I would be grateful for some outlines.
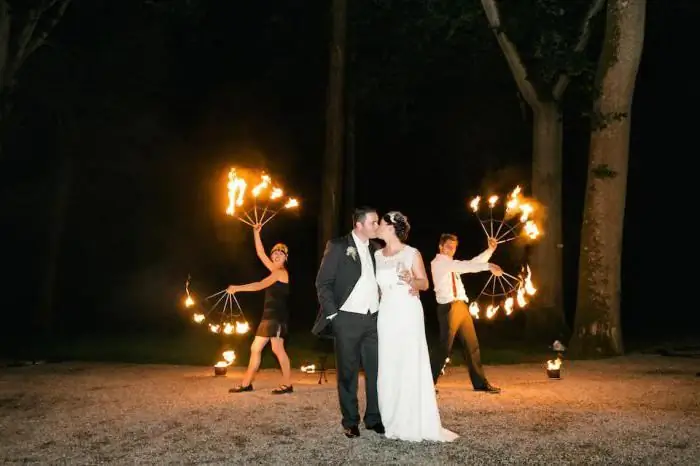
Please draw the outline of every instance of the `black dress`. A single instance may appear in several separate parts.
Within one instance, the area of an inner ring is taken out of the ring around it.
[[[288,304],[289,284],[278,281],[266,289],[264,301],[264,308],[261,321],[257,329],[256,336],[267,337],[278,337],[283,338],[287,335],[289,315]]]

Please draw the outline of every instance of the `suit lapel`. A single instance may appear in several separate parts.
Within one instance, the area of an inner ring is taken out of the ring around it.
[[[348,248],[353,248],[356,254],[351,259],[354,265],[354,269],[356,272],[356,276],[354,279],[353,287],[360,277],[362,272],[361,263],[360,253],[358,247],[353,238],[352,234],[348,234],[347,238],[348,244]]]
[[[378,249],[376,245],[371,240],[369,243],[369,250],[371,258],[373,265],[373,269],[376,276],[376,260],[375,253]]]

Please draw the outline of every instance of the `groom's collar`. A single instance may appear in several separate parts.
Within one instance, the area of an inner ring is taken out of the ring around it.
[[[351,231],[351,237],[353,241],[354,241],[356,245],[362,245],[368,248],[370,243],[369,240],[362,240],[356,235],[354,231]]]

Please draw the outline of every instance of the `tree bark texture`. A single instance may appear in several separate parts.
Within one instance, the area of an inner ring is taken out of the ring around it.
[[[508,64],[519,91],[532,110],[533,114],[533,145],[532,162],[533,166],[532,191],[536,200],[546,208],[544,221],[542,225],[543,235],[539,243],[532,248],[532,266],[533,280],[538,288],[538,292],[533,307],[528,313],[527,333],[532,337],[558,338],[564,329],[563,291],[561,237],[562,212],[561,208],[562,122],[558,99],[564,91],[569,80],[563,77],[553,90],[553,95],[548,97],[539,95],[532,83],[528,79],[528,74],[516,46],[502,29],[499,9],[495,0],[481,0],[488,20]]]
[[[554,102],[541,102],[533,107],[533,138],[532,189],[533,197],[541,203],[539,217],[543,233],[533,248],[530,262],[532,266],[533,280],[537,288],[536,309],[528,314],[526,329],[529,337],[555,339],[561,338],[566,327],[563,308],[562,200],[562,160],[563,124],[558,105]]]
[[[319,218],[319,256],[323,253],[327,241],[336,236],[338,232],[342,195],[342,180],[344,144],[344,87],[346,40],[347,0],[332,0],[332,37],[330,47],[329,81],[326,120],[326,145],[322,178],[321,209],[321,214]]]
[[[582,227],[577,304],[574,333],[570,347],[572,354],[578,357],[602,357],[622,354],[624,350],[621,329],[620,306],[622,245],[631,122],[630,115],[636,78],[643,49],[645,22],[646,0],[610,0],[607,7],[605,40],[599,63],[598,74],[599,96],[595,103],[593,125],[591,133],[587,183]]]

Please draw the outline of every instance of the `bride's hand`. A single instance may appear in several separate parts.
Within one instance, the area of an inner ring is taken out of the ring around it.
[[[412,275],[410,271],[409,270],[405,270],[398,274],[400,280],[409,285],[412,279]]]

